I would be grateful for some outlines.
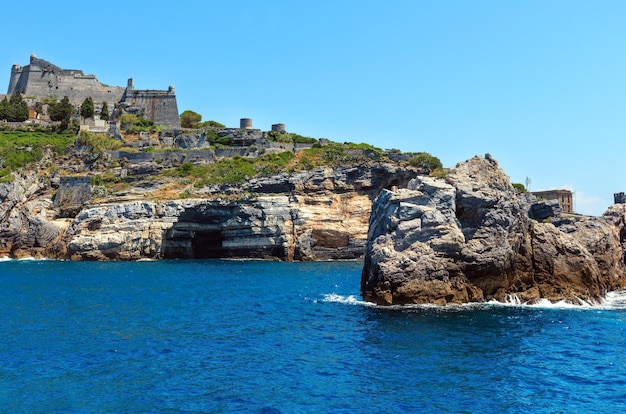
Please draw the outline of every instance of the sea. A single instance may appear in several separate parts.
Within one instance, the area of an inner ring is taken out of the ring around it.
[[[130,262],[79,262],[44,260],[2,260],[0,268],[0,413],[526,413],[626,413],[626,292],[612,292],[602,304],[550,304],[488,303],[460,306],[417,306],[385,308],[363,302],[359,294],[361,262],[300,263],[224,260],[173,260]]]

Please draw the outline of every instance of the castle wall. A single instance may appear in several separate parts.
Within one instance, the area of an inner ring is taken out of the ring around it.
[[[42,59],[31,56],[31,64],[23,67],[13,65],[8,91],[9,95],[20,92],[25,97],[45,98],[54,96],[59,100],[67,95],[71,103],[79,105],[88,97],[92,98],[95,104],[105,102],[112,108],[123,95],[125,88],[105,85],[101,84],[94,75],[85,75],[81,70],[64,70]]]
[[[128,91],[125,100],[126,102],[144,109],[144,118],[148,119],[158,125],[165,126],[169,128],[180,128],[180,122],[176,98],[172,86],[168,91],[146,90],[138,90]]]
[[[85,74],[80,70],[71,70],[63,69],[31,54],[30,64],[25,66],[13,65],[7,94],[12,95],[19,92],[25,97],[38,99],[52,97],[56,97],[58,101],[67,95],[72,104],[79,105],[83,103],[86,98],[91,97],[96,108],[100,108],[103,101],[108,104],[110,112],[118,102],[123,101],[143,109],[145,118],[151,120],[156,124],[170,128],[180,128],[179,116],[175,92],[171,85],[168,90],[134,90],[132,79],[129,79],[127,87],[110,86],[100,83],[95,75]]]

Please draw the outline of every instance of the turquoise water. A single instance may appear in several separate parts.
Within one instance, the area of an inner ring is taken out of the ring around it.
[[[626,411],[626,306],[619,295],[601,307],[528,307],[491,304],[451,308],[426,307],[383,309],[359,301],[360,263],[285,263],[250,261],[197,261],[114,263],[33,261],[7,261],[0,263],[0,339],[0,411],[15,413],[138,413],[149,412],[181,413],[528,413],[609,413]]]

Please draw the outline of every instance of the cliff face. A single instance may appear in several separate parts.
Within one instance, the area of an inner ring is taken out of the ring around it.
[[[384,189],[373,204],[369,227],[367,247],[361,285],[363,296],[367,300],[384,305],[418,303],[441,304],[475,302],[493,299],[503,301],[514,297],[523,302],[532,302],[542,298],[554,301],[598,300],[608,291],[626,287],[626,270],[623,244],[626,232],[626,205],[615,205],[599,218],[557,219],[550,223],[531,220],[529,213],[537,210],[525,196],[517,194],[495,160],[488,156],[473,158],[451,169],[446,180],[418,176],[406,188],[393,192]]]
[[[217,199],[186,199],[160,202],[150,201],[111,202],[84,207],[71,219],[56,219],[69,211],[55,206],[49,194],[45,193],[46,184],[35,176],[0,185],[0,215],[0,255],[19,257],[32,255],[80,260],[136,260],[146,258],[208,258],[229,257],[252,258],[275,258],[285,260],[355,259],[364,255],[371,201],[383,188],[406,184],[417,174],[414,169],[382,164],[319,168],[309,171],[251,180],[241,187],[223,189],[231,195]],[[67,198],[65,192],[74,190],[61,185],[55,199]]]

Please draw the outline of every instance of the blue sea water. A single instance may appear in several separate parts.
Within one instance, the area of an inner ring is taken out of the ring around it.
[[[359,301],[360,263],[288,263],[214,260],[113,263],[38,261],[5,261],[0,264],[0,412],[15,413],[503,413],[613,413],[626,412],[626,300],[617,294],[605,305],[581,307],[555,306],[536,307],[489,304],[450,308],[424,307],[384,309]]]

